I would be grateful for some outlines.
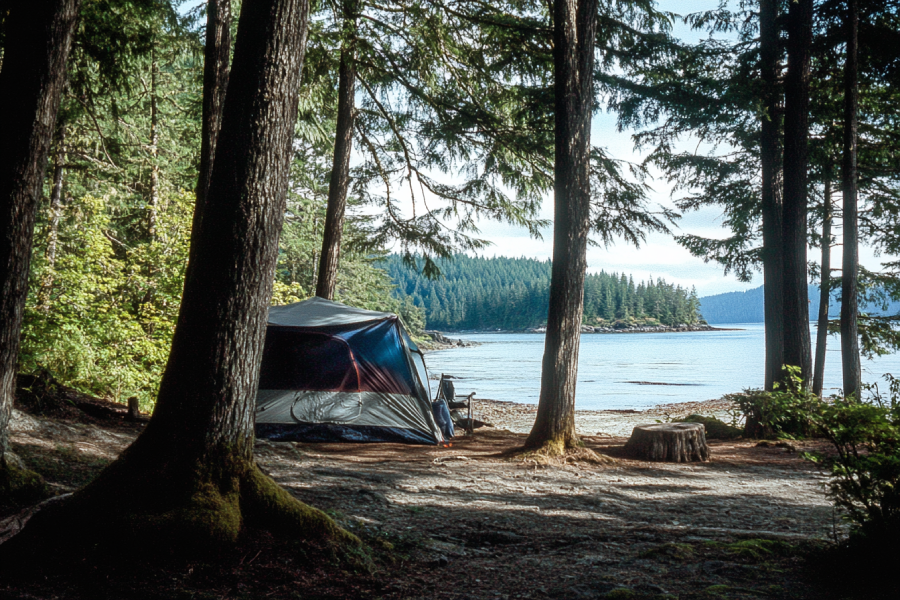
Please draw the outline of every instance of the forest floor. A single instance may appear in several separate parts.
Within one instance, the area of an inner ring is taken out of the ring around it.
[[[95,566],[76,580],[52,577],[38,581],[0,581],[0,598],[149,598],[240,599],[249,598],[534,599],[652,598],[657,599],[774,598],[807,599],[840,597],[818,561],[834,535],[845,535],[823,491],[827,476],[797,451],[823,449],[819,441],[762,447],[754,441],[711,441],[711,462],[683,464],[648,463],[623,457],[624,436],[584,436],[586,446],[616,460],[604,465],[576,461],[542,464],[516,453],[525,437],[516,431],[523,408],[487,402],[478,416],[495,424],[454,440],[450,448],[381,444],[320,444],[257,442],[257,458],[263,469],[301,500],[322,509],[373,545],[375,561],[368,571],[341,566],[298,549],[296,556],[264,535],[250,536],[220,559],[166,567],[133,566],[125,571]],[[70,491],[85,483],[132,441],[143,425],[110,418],[34,415],[15,409],[11,423],[14,450],[59,492]],[[656,415],[626,414],[627,419],[653,422]]]

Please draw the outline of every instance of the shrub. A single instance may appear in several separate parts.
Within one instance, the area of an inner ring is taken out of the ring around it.
[[[730,394],[725,397],[736,403],[745,420],[744,436],[749,438],[792,439],[807,437],[814,432],[813,416],[819,408],[822,400],[804,388],[797,367],[785,366],[783,382],[777,383],[773,392],[754,389],[745,390],[743,394]]]
[[[736,439],[742,435],[742,430],[726,423],[714,417],[693,414],[681,419],[675,419],[674,422],[702,423],[705,428],[707,439]]]
[[[851,398],[836,398],[832,403],[822,402],[815,418],[817,430],[830,441],[836,451],[834,455],[808,454],[808,458],[824,464],[831,469],[830,495],[852,523],[854,535],[893,542],[900,533],[900,381],[888,374],[889,394],[886,399],[873,386],[869,400],[862,401]]]

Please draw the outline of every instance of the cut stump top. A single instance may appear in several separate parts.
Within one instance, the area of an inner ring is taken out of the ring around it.
[[[704,424],[699,423],[659,423],[635,426],[632,435],[625,446],[625,451],[629,456],[646,460],[674,462],[708,461],[710,453],[706,441]]]

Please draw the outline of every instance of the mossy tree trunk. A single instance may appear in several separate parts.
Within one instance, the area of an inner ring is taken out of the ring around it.
[[[783,326],[784,364],[799,367],[805,387],[809,385],[812,374],[812,366],[808,300],[807,269],[808,146],[809,124],[809,97],[813,7],[813,0],[797,0],[790,4],[787,25],[788,68],[785,83],[784,151],[783,173],[784,185],[782,225],[784,310]]]
[[[0,503],[30,500],[44,488],[40,478],[24,469],[9,447],[8,427],[13,401],[20,334],[26,298],[35,219],[49,150],[66,75],[66,66],[80,0],[33,0],[28,2],[10,3],[4,24],[5,28],[2,69],[0,73]]]
[[[323,228],[323,240],[316,286],[316,296],[330,300],[333,299],[340,256],[342,235],[345,217],[348,190],[350,181],[349,170],[354,124],[356,71],[355,61],[357,0],[343,0],[343,17],[344,39],[342,45],[339,72],[339,91],[336,135],[325,222]]]
[[[152,419],[137,440],[93,482],[66,501],[38,513],[18,535],[0,549],[9,546],[4,558],[57,548],[62,540],[122,551],[139,548],[145,553],[173,547],[180,552],[213,548],[234,541],[246,524],[266,528],[283,535],[316,537],[355,543],[356,538],[337,527],[326,515],[297,501],[258,469],[253,458],[255,393],[281,227],[285,210],[292,137],[298,103],[300,76],[306,43],[309,6],[307,0],[262,0],[242,5],[231,76],[210,183],[199,230],[193,232],[191,256],[172,347]]]
[[[582,316],[587,244],[590,224],[590,131],[593,96],[592,80],[597,13],[597,0],[554,0],[554,97],[555,95],[554,236],[549,306],[539,405],[535,423],[524,445],[529,448],[544,448],[551,453],[560,453],[578,444],[575,432],[575,394]]]

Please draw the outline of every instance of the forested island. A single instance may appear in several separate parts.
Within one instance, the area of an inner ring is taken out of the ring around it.
[[[523,330],[546,325],[551,271],[551,262],[527,258],[481,258],[458,254],[451,259],[437,261],[442,276],[431,280],[424,276],[420,269],[406,263],[397,255],[389,255],[382,264],[396,287],[394,294],[398,299],[408,299],[423,309],[428,328],[446,330]],[[635,283],[633,276],[602,272],[585,276],[583,324],[593,327],[622,327],[694,325],[701,322],[700,303],[694,290],[689,291],[661,280]]]

